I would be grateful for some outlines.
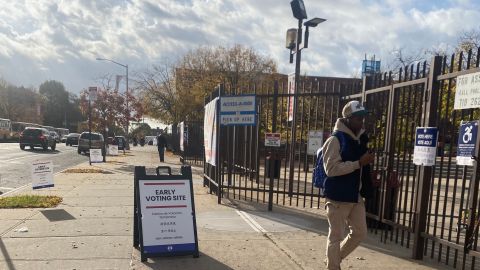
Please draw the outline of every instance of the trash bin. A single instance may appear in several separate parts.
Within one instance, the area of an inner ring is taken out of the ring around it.
[[[265,166],[266,173],[266,177],[269,178],[271,177],[271,171],[270,167],[272,163],[274,164],[273,173],[273,178],[274,178],[278,179],[280,176],[280,168],[281,164],[280,160],[273,156],[267,156],[266,159],[266,168]],[[273,158],[273,163],[272,161]]]

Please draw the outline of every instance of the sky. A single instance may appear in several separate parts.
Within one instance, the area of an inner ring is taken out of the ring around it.
[[[287,74],[294,71],[294,64],[289,64],[289,52],[285,47],[285,37],[287,28],[296,28],[298,23],[292,14],[289,0],[0,0],[0,77],[13,85],[37,88],[45,80],[61,81],[69,92],[78,93],[83,89],[97,85],[96,79],[106,74],[115,75],[125,73],[125,68],[107,61],[96,61],[97,57],[111,59],[129,67],[130,74],[158,65],[176,61],[186,52],[199,46],[229,46],[240,44],[254,48],[258,52],[275,60],[279,72]],[[395,50],[401,49],[412,54],[429,49],[448,49],[454,47],[462,32],[475,30],[480,31],[480,0],[304,0],[309,20],[317,16],[328,20],[310,31],[309,48],[302,50],[301,74],[318,76],[338,76],[351,77],[360,73],[361,63],[366,54],[381,60],[384,66],[391,62]]]

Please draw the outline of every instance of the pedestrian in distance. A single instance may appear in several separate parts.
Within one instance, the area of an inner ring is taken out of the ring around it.
[[[167,141],[163,133],[160,133],[158,137],[157,138],[157,146],[159,154],[160,160],[160,162],[164,162],[164,156],[165,148],[167,145]]]
[[[329,228],[326,250],[326,264],[328,269],[338,270],[343,259],[347,257],[367,236],[366,213],[364,199],[372,197],[373,191],[370,176],[370,165],[374,160],[374,154],[369,152],[367,147],[368,139],[363,128],[364,121],[367,111],[359,101],[349,101],[342,110],[342,118],[337,119],[332,136],[325,141],[322,150],[324,161],[323,165],[327,176],[324,185],[324,190]],[[344,236],[346,225],[349,229],[348,236]]]

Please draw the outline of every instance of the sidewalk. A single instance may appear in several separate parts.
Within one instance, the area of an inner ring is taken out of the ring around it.
[[[126,156],[108,157],[108,163],[97,164],[91,167],[86,163],[76,166],[77,169],[94,168],[98,171],[94,173],[60,173],[55,176],[55,187],[49,190],[32,191],[29,187],[11,195],[23,193],[48,194],[62,196],[64,201],[56,209],[0,209],[0,269],[183,269],[324,269],[325,246],[328,224],[320,210],[304,210],[275,206],[273,212],[266,211],[266,206],[225,199],[222,205],[218,205],[216,196],[208,194],[208,190],[202,186],[202,168],[192,167],[193,174],[197,227],[199,242],[200,257],[195,259],[191,256],[163,258],[151,258],[145,263],[140,262],[139,252],[132,247],[133,229],[133,169],[135,165],[146,166],[150,174],[159,163],[156,147],[134,147]],[[368,240],[343,262],[342,269],[451,269],[435,262],[410,260],[411,250],[398,245],[384,244],[371,234]],[[171,166],[174,173],[178,173],[180,166],[178,158],[167,154],[165,165]]]

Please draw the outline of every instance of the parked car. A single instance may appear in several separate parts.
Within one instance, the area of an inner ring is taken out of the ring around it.
[[[80,134],[78,133],[71,133],[69,134],[68,134],[65,142],[67,147],[68,146],[78,145],[78,140],[80,136]]]
[[[63,143],[65,143],[67,138],[67,135],[62,135],[64,136],[61,136],[60,142]]]
[[[104,138],[102,134],[92,132],[91,134],[88,132],[83,132],[80,136],[78,142],[78,148],[77,150],[78,154],[89,152],[90,146],[90,138],[91,140],[91,149],[102,149],[102,154],[105,155],[104,140]]]
[[[58,134],[54,131],[50,131],[50,135],[54,138],[57,143],[61,142],[60,141],[60,138]]]
[[[24,150],[25,146],[29,146],[32,150],[36,147],[42,147],[45,151],[49,147],[54,151],[56,147],[56,142],[54,138],[47,129],[43,128],[38,128],[28,127],[20,134],[19,141],[20,149]]]

